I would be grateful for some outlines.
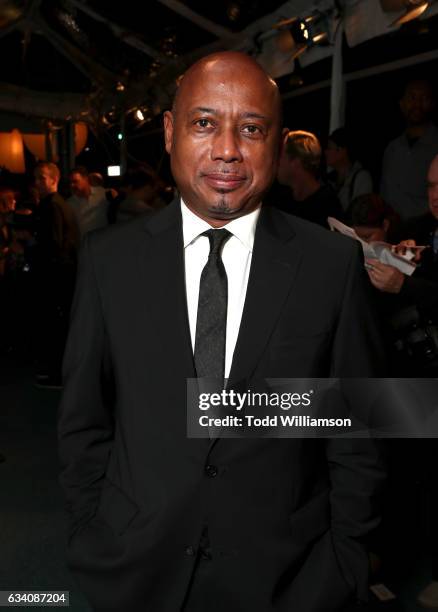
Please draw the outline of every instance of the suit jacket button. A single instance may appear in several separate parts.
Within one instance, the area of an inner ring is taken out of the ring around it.
[[[213,558],[209,549],[205,549],[201,548],[200,551],[200,553],[201,559],[206,560],[210,560]]]
[[[194,556],[195,554],[195,550],[193,546],[188,546],[185,550],[185,554],[188,556]]]
[[[205,472],[208,477],[212,478],[216,477],[218,473],[218,469],[216,466],[208,464],[205,468]]]

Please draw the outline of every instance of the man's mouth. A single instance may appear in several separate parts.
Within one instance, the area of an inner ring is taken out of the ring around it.
[[[220,191],[232,191],[240,187],[245,181],[246,177],[238,174],[228,173],[207,173],[202,175],[207,184],[214,189]]]

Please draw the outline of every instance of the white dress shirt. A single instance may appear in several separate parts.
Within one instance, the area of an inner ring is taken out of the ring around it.
[[[414,144],[409,143],[406,132],[388,144],[384,154],[382,168],[382,175],[380,192],[385,201],[389,204],[405,219],[424,214],[428,209],[427,186],[427,173],[431,162],[438,153],[438,129],[435,125],[431,124],[423,135]]]
[[[108,224],[107,214],[108,208],[105,191],[102,187],[96,187],[92,186],[89,198],[81,198],[73,194],[67,201],[74,211],[79,227],[81,238],[88,232],[92,230],[107,226]]]
[[[260,209],[260,207],[252,212],[229,222],[224,226],[232,235],[223,246],[222,257],[228,280],[228,297],[225,360],[225,379],[229,376],[232,361],[238,335],[245,299],[251,263],[255,231]],[[200,279],[202,271],[208,259],[210,249],[208,237],[200,235],[207,230],[212,229],[210,225],[192,212],[181,199],[185,264],[185,280],[190,331],[193,351],[195,344],[197,315]]]

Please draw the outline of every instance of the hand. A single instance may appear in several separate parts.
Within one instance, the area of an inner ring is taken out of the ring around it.
[[[403,257],[407,256],[407,252],[413,247],[416,247],[416,242],[412,239],[407,239],[409,240],[404,240],[397,244],[392,246],[392,252]],[[421,254],[425,247],[419,247],[415,248],[410,252],[414,253],[413,261],[417,262],[421,259]]]
[[[398,294],[400,291],[404,281],[405,275],[396,268],[392,266],[384,264],[375,259],[367,259],[366,264],[367,272],[371,282],[379,291]]]

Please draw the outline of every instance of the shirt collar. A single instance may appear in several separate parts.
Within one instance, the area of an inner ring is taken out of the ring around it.
[[[250,213],[233,220],[228,223],[224,227],[238,239],[249,251],[253,250],[255,231],[261,207],[259,207]],[[190,210],[181,197],[181,206],[183,229],[183,235],[184,249],[192,243],[204,232],[212,228],[207,222],[196,215]]]

